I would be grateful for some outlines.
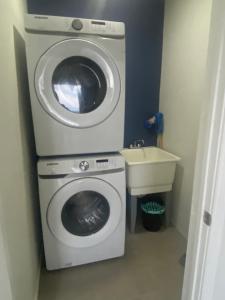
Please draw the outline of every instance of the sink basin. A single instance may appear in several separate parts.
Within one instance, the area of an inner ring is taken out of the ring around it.
[[[180,158],[174,155],[159,148],[155,147],[144,147],[136,149],[123,149],[120,153],[124,156],[126,163],[126,175],[127,187],[130,194],[135,196],[140,195],[144,195],[152,193],[156,193],[165,192],[172,190],[172,186],[174,179],[176,166],[176,162],[180,160]]]

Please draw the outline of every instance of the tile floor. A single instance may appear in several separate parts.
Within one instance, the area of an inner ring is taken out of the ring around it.
[[[132,300],[180,300],[184,270],[179,261],[185,251],[186,243],[183,237],[172,227],[171,227],[156,233],[151,233],[143,230],[133,234],[127,233],[126,252],[124,257],[68,269],[58,271],[48,272],[43,268],[41,275],[39,296],[39,300]]]

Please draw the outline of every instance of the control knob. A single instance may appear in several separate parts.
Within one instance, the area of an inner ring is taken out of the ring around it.
[[[72,23],[72,27],[76,30],[80,30],[84,27],[83,26],[82,22],[78,19],[74,19]]]
[[[85,171],[89,169],[89,163],[86,161],[81,161],[79,165],[79,168],[83,171]]]

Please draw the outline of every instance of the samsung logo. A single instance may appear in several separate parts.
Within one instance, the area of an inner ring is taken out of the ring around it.
[[[39,19],[48,19],[48,17],[46,16],[34,16],[34,18]]]
[[[53,162],[51,163],[47,163],[47,166],[50,166],[59,165],[59,163]]]

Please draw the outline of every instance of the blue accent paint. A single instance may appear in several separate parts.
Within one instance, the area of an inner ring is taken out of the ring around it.
[[[53,15],[86,18],[101,19],[125,22],[126,26],[126,104],[125,127],[125,147],[127,147],[133,140],[143,138],[146,145],[156,145],[156,138],[154,133],[150,133],[144,126],[144,121],[157,112],[159,108],[159,96],[162,52],[163,27],[164,11],[164,0],[62,0],[28,0],[28,13],[38,14]]]

